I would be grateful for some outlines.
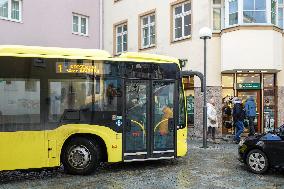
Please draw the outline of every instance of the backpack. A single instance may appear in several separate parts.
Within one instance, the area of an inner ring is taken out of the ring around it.
[[[223,113],[228,116],[231,116],[231,108],[230,107],[226,107],[225,106],[224,111]]]
[[[233,114],[234,120],[239,120],[243,121],[245,119],[246,115],[245,109],[243,108],[242,104],[235,104],[233,111]]]

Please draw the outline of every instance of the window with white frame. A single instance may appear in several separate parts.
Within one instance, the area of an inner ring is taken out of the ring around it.
[[[15,21],[21,21],[22,13],[22,0],[0,0],[0,17],[1,19],[5,19]]]
[[[123,24],[117,25],[115,31],[116,29],[116,54],[121,54],[122,52],[126,52],[128,47],[127,42],[128,39],[127,38],[128,31],[127,30],[127,23],[125,23]]]
[[[222,28],[222,1],[220,0],[213,0],[212,3],[212,27],[213,31],[220,31]]]
[[[283,0],[278,0],[278,26],[283,29],[283,19],[284,13],[283,15],[284,11],[283,13],[284,7]]]
[[[265,23],[267,22],[266,13],[266,0],[243,0],[243,22],[246,23]]]
[[[142,48],[146,48],[150,47],[155,46],[155,40],[156,36],[155,27],[155,13],[141,17],[141,34],[142,32],[141,38],[142,44]]]
[[[89,17],[76,14],[73,14],[73,25],[72,30],[74,34],[84,35],[87,36],[88,34],[88,18]]]
[[[279,27],[283,27],[283,0],[225,0],[225,27],[234,26],[232,25],[240,24],[238,25],[247,24],[245,25],[252,24],[259,24],[278,25]]]
[[[187,38],[191,35],[191,3],[190,1],[186,1],[186,2],[175,5],[174,4],[173,10],[173,14],[174,32],[173,37],[175,41]]]
[[[238,24],[238,0],[229,0],[229,25],[233,25]]]

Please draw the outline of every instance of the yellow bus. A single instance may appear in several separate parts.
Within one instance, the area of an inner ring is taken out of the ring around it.
[[[187,154],[187,133],[184,94],[178,59],[157,55],[134,53],[125,53],[118,57],[112,58],[109,53],[101,50],[91,50],[43,47],[19,46],[0,46],[0,171],[9,170],[55,167],[63,165],[66,172],[72,174],[90,174],[102,162],[127,162],[177,158]]]

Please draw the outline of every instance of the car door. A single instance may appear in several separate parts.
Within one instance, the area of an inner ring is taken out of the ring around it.
[[[265,141],[265,145],[264,150],[265,152],[268,157],[269,161],[272,166],[277,166],[281,165],[284,166],[284,140],[278,140],[274,141]]]

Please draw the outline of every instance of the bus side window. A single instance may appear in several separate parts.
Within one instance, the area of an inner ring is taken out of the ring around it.
[[[12,131],[35,130],[43,130],[40,119],[40,81],[37,79],[18,79],[16,78],[12,79],[0,78],[0,110],[1,114],[0,123],[0,131]]]

